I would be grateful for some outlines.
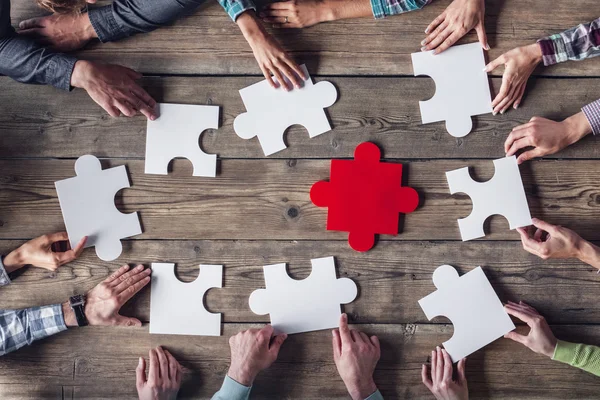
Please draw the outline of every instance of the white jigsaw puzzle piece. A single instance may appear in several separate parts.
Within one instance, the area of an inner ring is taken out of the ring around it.
[[[472,202],[472,212],[467,218],[457,219],[463,242],[485,236],[483,225],[486,219],[492,215],[501,215],[508,219],[510,230],[531,225],[532,221],[516,157],[512,156],[494,160],[495,172],[493,178],[486,182],[476,182],[470,176],[468,167],[446,172],[447,179],[451,194],[462,192],[468,195]]]
[[[193,166],[193,176],[216,177],[216,171],[217,155],[204,153],[199,145],[199,138],[203,131],[210,129],[217,129],[219,121],[219,106],[172,104],[158,103],[158,109],[159,117],[153,121],[148,119],[147,126],[145,174],[152,174],[167,175],[169,162],[174,158],[181,157],[190,160]]]
[[[480,349],[516,328],[508,315],[481,267],[476,268],[460,277],[455,268],[449,265],[443,265],[434,270],[433,281],[438,290],[419,300],[419,304],[429,320],[437,316],[445,316],[452,322],[454,330],[453,336],[443,344],[453,361],[456,362]]]
[[[478,42],[469,44],[451,47],[442,53],[437,55],[430,51],[411,54],[414,76],[427,75],[434,80],[436,88],[435,95],[429,100],[419,102],[420,110],[423,124],[441,121],[446,121],[446,128],[449,134],[455,137],[465,137],[472,129],[472,116],[493,112],[488,77],[484,69],[486,65],[483,50]]]
[[[169,263],[152,263],[151,293],[150,308],[150,321],[149,334],[173,334],[211,336],[221,336],[221,313],[209,313],[204,306],[204,297],[207,291],[213,288],[222,288],[223,265],[200,265],[199,277],[191,283],[181,282],[175,275],[175,264]]]
[[[281,86],[276,89],[271,87],[266,80],[254,84],[239,91],[247,111],[237,116],[234,121],[234,129],[237,135],[244,139],[258,138],[266,157],[286,148],[283,138],[285,130],[295,124],[305,126],[311,139],[332,129],[323,109],[335,104],[337,97],[337,91],[334,85],[327,81],[321,81],[314,85],[304,64],[300,67],[308,78],[301,89],[295,88],[289,91],[284,90]]]
[[[115,207],[114,198],[117,192],[124,188],[129,188],[130,184],[125,166],[120,166],[103,170],[100,162],[94,155],[86,155],[79,157],[75,164],[76,177],[54,182],[69,239],[72,249],[85,236],[89,236],[85,247],[95,246],[98,257],[105,261],[111,261],[119,257],[122,251],[121,239],[137,235],[142,233],[139,219],[137,213],[123,214]]]
[[[313,331],[338,327],[341,311],[340,304],[346,304],[351,302],[357,297],[357,286],[350,278],[337,278],[334,257],[325,257],[311,260],[312,268],[311,274],[305,280],[295,280],[288,276],[285,263],[264,266],[265,285],[267,289],[259,289],[254,291],[249,298],[249,304],[252,311],[258,315],[270,314],[271,324],[276,332],[289,334]]]

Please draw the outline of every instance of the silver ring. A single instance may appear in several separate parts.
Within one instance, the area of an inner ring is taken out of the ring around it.
[[[284,23],[288,23],[289,21],[288,20],[288,16],[285,16],[285,18]]]

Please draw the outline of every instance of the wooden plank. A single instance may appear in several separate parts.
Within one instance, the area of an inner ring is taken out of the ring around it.
[[[443,122],[425,125],[421,124],[418,102],[431,96],[435,90],[433,81],[427,78],[419,79],[325,77],[336,85],[340,94],[338,102],[327,110],[334,130],[310,140],[304,128],[296,126],[289,129],[286,138],[289,147],[269,158],[316,158],[351,157],[356,146],[363,141],[375,141],[383,148],[387,157],[404,158],[498,158],[504,155],[504,141],[513,127],[526,122],[534,115],[560,120],[580,111],[581,106],[597,99],[598,79],[537,79],[530,82],[529,91],[521,109],[496,116],[490,114],[474,118],[474,131],[465,138],[455,139],[447,133]],[[0,101],[3,105],[3,112],[0,116],[0,157],[78,157],[89,152],[101,157],[145,157],[145,118],[111,118],[82,91],[63,93],[49,87],[24,86],[7,78],[0,78]],[[209,153],[216,153],[221,158],[264,158],[258,139],[242,140],[233,132],[233,119],[245,110],[237,90],[259,80],[253,77],[190,77],[185,78],[151,78],[144,80],[148,91],[160,102],[212,104],[221,106],[222,128],[205,132],[201,138],[202,147]],[[591,137],[551,157],[570,158],[600,158],[600,147],[591,145],[595,140]],[[501,79],[492,79],[494,90],[498,90]]]
[[[353,279],[360,289],[358,300],[344,307],[354,321],[361,323],[429,323],[416,301],[435,290],[431,278],[435,267],[447,263],[456,266],[462,274],[481,264],[502,301],[524,300],[539,308],[553,324],[600,323],[600,306],[593,300],[599,278],[593,268],[573,260],[555,260],[543,261],[521,249],[520,242],[468,242],[463,244],[444,242],[381,242],[371,251],[359,254],[349,249],[345,242],[290,241],[163,241],[145,240],[127,242],[123,256],[118,260],[110,263],[99,261],[92,249],[86,250],[81,259],[62,267],[55,273],[31,267],[13,279],[13,284],[3,288],[0,300],[0,308],[18,308],[62,302],[71,294],[85,292],[104,279],[121,265],[164,261],[177,263],[177,275],[184,281],[193,281],[198,275],[198,264],[224,264],[224,289],[212,289],[206,295],[206,305],[209,310],[222,313],[225,322],[268,322],[270,317],[256,315],[248,308],[248,298],[253,290],[264,287],[263,265],[286,262],[291,276],[302,280],[310,274],[310,258],[335,255],[339,275]],[[149,321],[149,289],[144,289],[123,311],[144,321]],[[19,241],[0,241],[0,255],[18,246]],[[440,317],[433,322],[446,321]]]
[[[147,356],[148,349],[160,344],[171,350],[189,370],[181,393],[183,398],[209,398],[220,386],[229,364],[228,337],[250,326],[246,325],[226,324],[223,337],[188,337],[147,334],[147,326],[135,329],[94,327],[65,332],[0,359],[0,365],[10,365],[23,356],[36,357],[41,365],[51,365],[50,355],[67,360],[75,360],[75,372],[72,380],[73,398],[135,398],[135,368],[139,356]],[[504,398],[537,399],[592,398],[597,395],[600,385],[594,376],[536,354],[511,341],[501,339],[470,357],[467,370],[471,398],[499,399]],[[336,371],[331,354],[331,335],[327,330],[299,335],[292,335],[284,345],[277,362],[259,376],[254,385],[253,398],[343,399],[347,397],[344,386]],[[432,348],[451,335],[451,327],[444,325],[362,325],[358,328],[379,336],[382,344],[382,356],[375,373],[375,379],[385,398],[418,399],[432,397],[421,383],[420,370]],[[559,337],[575,341],[591,342],[600,335],[600,328],[596,326],[561,326],[552,328]],[[23,385],[38,366],[32,364],[15,369],[3,378],[6,382]]]
[[[450,0],[435,2],[421,11],[377,21],[366,18],[323,24],[305,30],[280,30],[273,33],[297,61],[307,64],[311,72],[317,74],[396,75],[412,75],[410,53],[419,51],[425,28],[449,4]],[[153,33],[131,37],[118,43],[101,44],[93,43],[80,55],[85,58],[123,64],[145,73],[182,74],[261,74],[248,45],[237,27],[216,2],[210,2],[192,15]],[[532,43],[544,36],[562,31],[575,25],[591,21],[598,17],[598,3],[594,0],[580,0],[575,8],[569,0],[553,1],[552,6],[552,18],[538,18],[548,13],[547,4],[536,0],[508,0],[486,2],[486,28],[492,49],[489,53],[490,60],[512,48]],[[550,68],[540,68],[539,73],[557,76],[575,76],[598,75],[593,61],[579,63],[568,63]],[[13,4],[12,20],[15,25],[23,19],[40,14],[33,2],[20,1]],[[475,35],[471,32],[461,43],[476,41]]]
[[[115,203],[122,212],[138,211],[145,231],[138,239],[211,239],[346,240],[347,233],[325,231],[327,209],[314,206],[308,197],[311,185],[320,180],[329,178],[329,162],[324,160],[222,160],[217,178],[199,178],[191,176],[191,164],[185,160],[175,160],[173,173],[168,176],[144,175],[143,160],[112,160],[104,163],[104,167],[127,164],[133,186],[120,192]],[[74,176],[73,160],[0,160],[0,239],[29,238],[48,232],[65,229],[53,182]],[[536,161],[522,166],[521,172],[532,215],[573,229],[589,240],[600,239],[596,224],[598,200],[597,180],[599,165],[597,161]],[[382,240],[460,240],[456,219],[469,215],[472,207],[470,198],[463,194],[450,196],[444,172],[467,166],[476,168],[472,174],[483,182],[493,177],[493,164],[488,160],[436,160],[405,163],[405,183],[420,192],[421,207],[401,220],[401,234],[397,236],[382,236]],[[487,240],[517,240],[518,233],[508,230],[508,222],[501,217],[492,217]]]

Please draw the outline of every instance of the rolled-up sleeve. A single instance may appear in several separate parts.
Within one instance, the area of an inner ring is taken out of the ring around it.
[[[600,99],[597,100],[587,105],[582,108],[582,110],[592,128],[593,135],[600,135]]]
[[[576,26],[563,32],[546,37],[538,40],[542,52],[544,65],[547,66],[570,60],[576,61],[600,55],[600,17],[592,22]]]
[[[3,286],[7,285],[11,283],[11,281],[3,263],[3,256],[0,256],[0,287]]]
[[[384,18],[384,17],[421,9],[422,8],[431,2],[431,0],[370,0],[373,14],[376,19]]]
[[[252,10],[256,11],[256,7],[254,3],[250,0],[219,0],[220,5],[223,7],[233,21],[235,22],[239,16],[245,11]]]
[[[51,85],[62,90],[71,90],[71,76],[77,58],[56,52],[41,46],[31,39],[18,35],[10,24],[10,0],[0,0],[0,73],[10,77],[20,82],[27,83]]]

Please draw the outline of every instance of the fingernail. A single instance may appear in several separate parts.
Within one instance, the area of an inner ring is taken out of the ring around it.
[[[335,332],[333,329],[331,332],[332,336],[336,337],[335,336]],[[600,273],[600,270],[599,271]]]
[[[490,48],[489,44],[485,44],[487,45],[483,48],[486,50],[490,50]]]
[[[439,351],[440,351],[440,347],[438,346],[436,346],[436,350]]]
[[[487,72],[487,67],[486,65],[483,69],[484,72]]]
[[[421,47],[420,51],[421,50],[422,51],[426,51],[426,48],[425,47]]]
[[[143,363],[143,361],[142,357],[139,357],[138,366],[141,367]]]
[[[505,110],[504,109],[500,111],[500,114],[504,114]]]
[[[137,271],[141,271],[143,269],[143,265],[139,265],[137,266],[136,266],[135,270]]]
[[[427,34],[428,32],[429,34],[429,28],[426,28],[424,32]]]
[[[493,116],[497,115],[497,113],[498,112],[494,111],[492,112]]]
[[[519,103],[515,103],[514,106],[515,111],[517,108],[518,110],[519,104]]]
[[[347,315],[348,314],[344,313],[342,315],[342,320],[346,322],[347,320]]]
[[[420,44],[422,45],[422,46],[426,44],[426,40],[424,40],[426,39],[422,40]]]

